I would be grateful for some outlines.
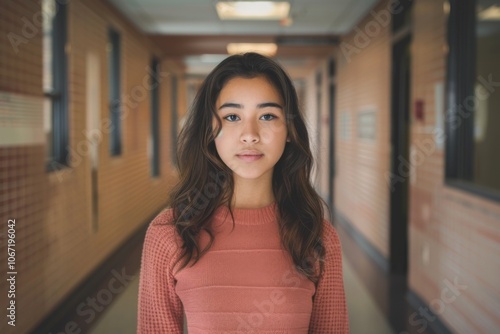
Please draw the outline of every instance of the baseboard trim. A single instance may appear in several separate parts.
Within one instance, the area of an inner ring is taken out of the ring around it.
[[[416,310],[418,310],[422,308],[426,310],[427,314],[427,319],[422,316],[417,319],[414,323],[420,322],[422,325],[427,324],[437,334],[454,334],[442,321],[439,315],[435,314],[429,306],[419,296],[416,292],[409,288],[406,297],[410,305]],[[428,318],[435,318],[431,321],[429,321]],[[424,323],[421,322],[424,321]]]
[[[75,319],[77,307],[89,297],[93,295],[107,278],[111,276],[110,272],[114,269],[121,267],[123,268],[124,259],[128,257],[133,251],[137,252],[139,246],[142,252],[142,246],[149,223],[155,216],[152,216],[149,220],[138,228],[107,258],[92,272],[87,275],[85,279],[62,301],[39,323],[31,333],[33,334],[42,333],[56,333],[65,332],[65,328],[69,323]],[[93,325],[100,315],[105,312],[100,312],[93,321],[87,324],[82,317],[78,322],[79,328],[84,332]],[[128,274],[137,274],[139,268],[132,268],[125,272]],[[111,303],[105,307],[110,307]]]
[[[388,273],[389,267],[388,260],[380,252],[362,233],[357,230],[347,217],[345,217],[338,209],[334,209],[335,220],[340,223],[349,234],[362,249],[368,255],[381,267],[384,272]]]

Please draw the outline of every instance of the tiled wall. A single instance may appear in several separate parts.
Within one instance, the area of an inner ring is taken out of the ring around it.
[[[161,59],[160,118],[160,178],[150,177],[150,161],[147,148],[150,135],[150,97],[143,80],[149,76],[147,69],[153,54],[161,55],[156,48],[115,10],[101,1],[68,1],[69,107],[69,135],[72,154],[71,167],[50,173],[45,172],[45,144],[42,137],[27,138],[22,131],[34,132],[43,131],[42,111],[42,37],[40,31],[31,33],[24,27],[29,21],[36,26],[36,19],[41,12],[40,1],[18,1],[0,0],[0,42],[2,46],[0,61],[0,165],[0,215],[2,223],[0,253],[1,273],[5,272],[7,261],[6,235],[8,219],[16,219],[16,328],[9,327],[5,319],[0,324],[0,333],[24,333],[30,330],[49,313],[94,269],[121,243],[165,205],[167,194],[176,177],[170,162],[170,113],[171,75],[182,70],[173,60]],[[91,170],[86,131],[88,112],[97,112],[100,122],[109,118],[108,101],[107,29],[112,25],[122,35],[122,95],[132,95],[131,109],[125,106],[122,124],[123,151],[120,157],[110,157],[108,135],[102,131],[98,141],[99,152],[98,179],[99,212],[97,223],[92,220]],[[89,56],[101,70],[94,73],[100,86],[100,96],[94,104],[99,110],[87,109],[88,98],[87,67]],[[37,122],[18,122],[20,105]],[[8,39],[9,33],[26,37],[16,50]],[[183,80],[180,76],[179,85],[179,110],[185,110]],[[12,129],[16,123],[19,129],[15,138],[7,138],[5,129]],[[5,277],[1,277],[0,284],[3,302],[7,287]]]
[[[441,0],[422,0],[413,2],[413,41],[411,46],[412,68],[410,111],[411,117],[411,158],[409,218],[409,267],[408,278],[410,287],[454,333],[495,333],[500,326],[500,291],[497,283],[500,272],[498,257],[500,250],[500,204],[445,185],[444,178],[444,152],[441,143],[432,133],[438,123],[435,108],[444,109],[446,70],[446,4]],[[369,38],[355,40],[360,34],[358,28],[366,32],[369,22],[380,22],[370,12],[342,42],[350,43],[338,51],[336,122],[337,175],[335,181],[335,195],[336,207],[383,255],[388,256],[389,192],[386,175],[389,170],[390,138],[390,86],[391,38],[390,25],[377,31],[373,25]],[[375,109],[375,140],[359,139],[359,111]],[[433,320],[419,316],[406,320],[418,331]],[[425,116],[423,121],[414,119],[414,103],[417,99],[423,101]],[[378,12],[389,7],[383,0],[373,11]]]
[[[437,122],[436,108],[443,108],[444,98],[441,87],[446,81],[446,17],[444,1],[424,0],[414,2],[414,39],[412,47],[413,67],[412,100],[423,99],[425,109],[425,121],[413,121],[412,130],[411,147],[412,151],[424,158],[414,160],[412,169],[410,201],[410,250],[409,283],[411,288],[434,308],[435,312],[457,333],[496,333],[500,325],[500,291],[498,283],[500,268],[498,257],[500,250],[500,204],[448,186],[444,184],[444,151],[429,129],[435,129]],[[450,284],[456,289],[449,288]]]
[[[390,130],[390,77],[391,73],[390,58],[391,53],[390,25],[380,23],[370,14],[356,25],[351,33],[342,38],[337,55],[336,126],[335,132],[336,150],[335,205],[337,210],[344,216],[384,255],[388,255],[389,196],[387,180],[387,172],[389,168]],[[387,9],[387,5],[384,1],[373,9],[376,13]],[[367,127],[364,122],[367,117],[375,121]]]

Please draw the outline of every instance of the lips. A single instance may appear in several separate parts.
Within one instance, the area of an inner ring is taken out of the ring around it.
[[[263,155],[260,151],[252,150],[245,150],[240,152],[236,155],[239,159],[249,162],[259,160]]]

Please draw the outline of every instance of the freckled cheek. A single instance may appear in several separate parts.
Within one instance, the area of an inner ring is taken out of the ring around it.
[[[217,135],[216,134],[215,141],[231,141],[239,138],[239,132],[235,129],[231,127],[223,127]]]
[[[274,127],[270,127],[261,129],[260,134],[261,140],[267,142],[271,141],[275,141],[286,140],[286,138],[287,132],[285,127]]]

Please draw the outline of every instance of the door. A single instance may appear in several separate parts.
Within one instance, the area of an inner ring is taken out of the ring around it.
[[[334,198],[334,190],[335,164],[335,99],[335,62],[333,58],[330,58],[328,65],[329,89],[329,157],[329,183],[328,187],[329,191],[329,203],[333,216],[335,207]],[[330,221],[334,221],[334,217],[330,217],[333,219]]]
[[[391,115],[391,173],[390,196],[390,258],[389,265],[391,273],[404,274],[407,272],[408,252],[408,210],[409,173],[407,173],[407,163],[409,160],[409,127],[410,71],[410,45],[411,37],[409,33],[393,44],[392,59],[392,92]]]

